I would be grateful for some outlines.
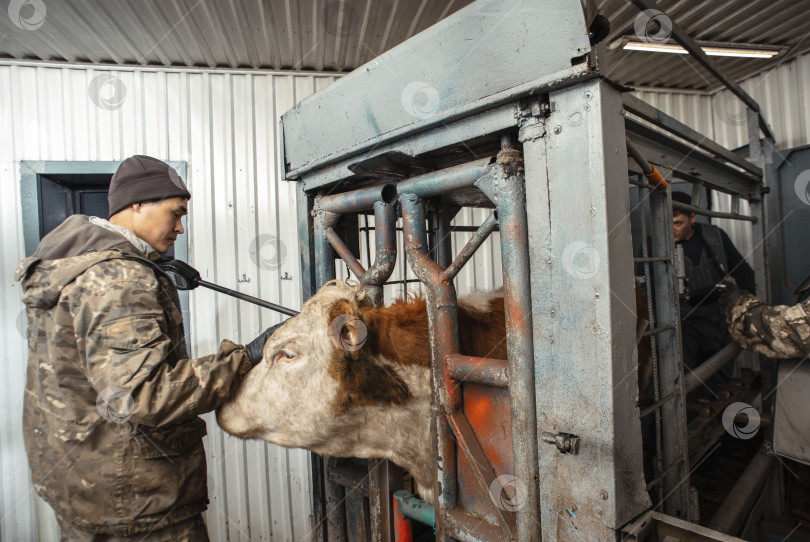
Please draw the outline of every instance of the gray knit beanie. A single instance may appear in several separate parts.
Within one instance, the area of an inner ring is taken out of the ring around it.
[[[174,197],[189,199],[191,196],[185,184],[175,169],[162,161],[151,157],[140,155],[135,155],[123,161],[113,176],[108,190],[109,215],[111,217],[123,209],[134,203],[159,200]]]

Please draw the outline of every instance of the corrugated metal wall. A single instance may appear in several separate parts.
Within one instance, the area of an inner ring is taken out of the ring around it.
[[[774,133],[776,149],[787,149],[810,143],[810,107],[807,102],[807,98],[810,93],[810,55],[804,55],[745,81],[741,85],[759,104]],[[729,148],[733,149],[747,144],[748,140],[744,112],[741,102],[728,91],[724,90],[712,95],[712,106],[714,113],[715,139]]]
[[[297,249],[297,222],[294,186],[280,180],[278,117],[297,102],[335,79],[327,76],[150,70],[98,70],[4,65],[0,66],[0,183],[4,195],[0,200],[2,256],[2,297],[3,391],[0,395],[0,504],[3,540],[54,540],[53,518],[38,513],[22,444],[21,413],[26,354],[19,286],[12,280],[15,266],[24,256],[21,219],[19,160],[120,160],[135,153],[188,162],[188,184],[193,195],[188,220],[190,261],[206,279],[294,308],[299,308],[301,287]],[[245,442],[223,434],[208,414],[208,449],[210,504],[207,519],[212,540],[305,541],[310,530],[311,499],[309,453],[253,442]],[[190,294],[192,347],[194,355],[214,352],[221,338],[245,343],[280,318],[274,313],[200,288]],[[101,89],[108,106],[96,107],[92,94],[94,77],[105,72],[120,81]],[[120,107],[113,107],[122,96],[121,89],[126,92]]]

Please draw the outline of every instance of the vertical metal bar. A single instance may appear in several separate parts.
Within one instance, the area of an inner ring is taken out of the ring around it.
[[[326,236],[326,230],[334,225],[338,218],[336,214],[319,210],[318,207],[322,196],[317,196],[314,201],[315,215],[313,219],[313,233],[312,244],[314,248],[315,285],[314,292],[328,281],[335,278],[335,254]],[[323,461],[324,471],[328,475],[324,477],[324,486],[327,510],[327,516],[326,520],[328,542],[345,542],[347,538],[345,495],[344,488],[328,480],[329,464],[329,458],[325,457]]]
[[[769,286],[766,266],[764,246],[766,234],[765,230],[766,226],[763,211],[762,195],[758,193],[750,198],[751,215],[759,220],[752,227],[752,241],[754,249],[753,260],[756,283],[757,296],[763,299],[770,300],[768,293]],[[758,112],[748,109],[749,156],[751,161],[762,168],[764,175],[766,171],[766,165],[763,160],[763,147],[760,138],[760,117]]]
[[[680,326],[680,310],[677,291],[677,281],[673,264],[665,265],[654,265],[652,275],[655,327],[662,327],[674,324],[674,329],[656,335],[653,348],[656,352],[661,397],[677,391],[677,397],[661,406],[662,426],[667,429],[661,433],[661,464],[658,469],[666,469],[682,456],[682,461],[664,477],[662,488],[663,508],[667,514],[684,519],[690,519],[689,500],[690,483],[688,479],[689,467],[686,436],[686,423],[683,363],[681,353]],[[649,196],[651,220],[651,251],[653,256],[666,255],[674,259],[675,246],[672,227],[671,192],[663,193],[651,190]],[[663,169],[662,174],[671,179],[671,171]]]
[[[640,423],[635,399],[637,387],[633,262],[628,215],[630,211],[624,122],[620,94],[603,81],[587,81],[549,94],[549,101],[555,105],[544,122],[545,129],[521,127],[525,166],[528,221],[533,340],[535,366],[537,431],[573,433],[580,438],[579,455],[561,455],[557,448],[538,438],[539,497],[543,539],[613,540],[618,529],[650,506],[643,474]]]
[[[360,283],[366,287],[373,304],[378,305],[383,303],[382,287],[394,271],[397,256],[396,235],[396,211],[394,205],[381,201],[374,203],[375,219],[375,259],[373,265],[369,261],[370,267]]]
[[[304,182],[298,182],[297,190],[298,222],[299,250],[299,256],[301,264],[301,284],[304,302],[310,298],[314,292],[317,286],[315,275],[314,258],[314,245],[313,241],[314,231],[314,222],[312,214],[313,202],[314,198],[304,191]]]
[[[438,214],[438,222],[436,254],[437,254],[436,262],[441,267],[446,269],[452,260],[452,238],[451,223],[453,218],[460,208],[452,207],[443,204],[440,208]]]
[[[301,272],[302,304],[309,299],[316,290],[317,286],[315,275],[314,256],[314,220],[311,212],[313,207],[314,198],[305,191],[303,182],[297,182],[297,190],[299,253]],[[313,526],[312,541],[326,541],[328,532],[327,524],[329,512],[328,507],[328,498],[326,492],[326,468],[323,457],[311,452],[310,459],[312,471],[313,507]]]
[[[399,509],[400,505],[398,499],[394,497],[393,502],[394,530],[394,542],[413,542],[413,536],[411,520],[401,514]]]
[[[313,243],[315,248],[316,287],[319,288],[329,281],[335,278],[335,255],[326,235],[326,230],[334,226],[340,215],[319,209],[319,206],[322,196],[315,197],[314,235]]]
[[[394,526],[395,516],[392,511],[392,500],[394,492],[404,487],[403,474],[402,470],[391,462],[381,459],[373,459],[368,461],[369,473],[369,497],[371,532],[371,539],[375,542],[389,542],[393,541],[392,530]]]
[[[405,193],[400,196],[402,209],[406,251],[410,265],[414,272],[425,285],[427,290],[427,308],[432,369],[431,375],[434,394],[433,407],[438,408],[433,417],[436,422],[436,445],[438,477],[436,491],[436,534],[439,541],[449,540],[445,525],[447,511],[454,507],[457,501],[456,462],[456,446],[443,415],[460,410],[460,400],[458,393],[444,370],[445,356],[458,351],[457,320],[457,310],[455,290],[451,284],[439,284],[437,279],[443,270],[427,256],[427,237],[425,229],[425,213],[423,204],[416,195]]]
[[[365,286],[373,304],[378,306],[383,304],[383,285],[395,269],[397,253],[396,244],[396,212],[393,205],[384,201],[378,201],[374,203],[375,219],[375,259],[360,283]],[[390,542],[394,518],[391,513],[393,491],[401,489],[404,485],[402,470],[386,460],[369,460],[369,493],[371,532],[373,541]]]
[[[345,489],[341,486],[330,481],[324,476],[324,488],[326,508],[326,533],[328,542],[347,542],[346,522]],[[330,460],[327,456],[322,459],[323,471],[329,473],[330,464]]]
[[[525,488],[526,499],[517,510],[517,540],[540,540],[540,530],[537,452],[537,433],[535,412],[534,365],[532,330],[532,304],[530,294],[528,236],[525,187],[522,156],[505,141],[504,148],[499,154],[497,161],[491,168],[492,176],[480,179],[476,184],[497,206],[504,281],[504,299],[512,427],[514,476]]]
[[[771,262],[784,262],[782,235],[771,233],[778,230],[782,223],[782,214],[780,205],[781,199],[781,189],[778,179],[774,155],[774,141],[768,137],[762,140],[763,146],[763,182],[767,191],[765,207],[762,211],[765,216],[762,226],[767,235],[765,239],[765,266],[769,273],[768,288],[766,292],[768,301],[775,302],[774,296],[780,292],[780,281],[784,276],[784,264],[780,264],[781,276],[774,272],[771,266]],[[758,281],[764,282],[764,278],[757,277]]]
[[[641,231],[642,257],[646,258],[650,257],[648,241],[647,214],[649,194],[646,192],[647,188],[639,187],[639,196],[641,211],[640,215]],[[654,307],[655,299],[651,277],[651,267],[650,262],[644,262],[645,287],[648,304],[649,325],[651,330],[656,328],[656,317]],[[655,447],[656,451],[655,460],[656,473],[662,473],[666,467],[662,458],[662,422],[660,409],[656,409],[654,413],[655,421]],[[650,339],[653,376],[654,402],[661,400],[660,383],[659,358],[657,352],[657,344],[658,340],[656,335],[651,335]],[[663,502],[664,492],[659,489],[658,494],[659,504]]]

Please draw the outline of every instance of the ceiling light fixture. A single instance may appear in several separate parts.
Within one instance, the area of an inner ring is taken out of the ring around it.
[[[743,47],[738,44],[726,46],[714,45],[705,45],[701,44],[702,51],[708,56],[719,56],[745,58],[771,58],[777,55],[781,52],[781,48],[764,49],[764,48]],[[622,47],[625,50],[682,54],[688,54],[688,51],[678,44],[670,43],[647,42],[631,40],[627,40]]]

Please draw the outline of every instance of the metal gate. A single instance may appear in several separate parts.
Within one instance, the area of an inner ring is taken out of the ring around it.
[[[335,275],[336,253],[379,303],[396,258],[397,224],[401,224],[408,264],[426,289],[433,389],[432,431],[437,475],[435,508],[402,494],[403,473],[384,461],[314,458],[316,497],[321,496],[314,520],[324,540],[392,540],[394,523],[406,533],[405,514],[433,525],[438,540],[614,540],[621,531],[639,539],[645,511],[694,520],[684,395],[692,384],[681,363],[670,191],[637,179],[646,168],[628,160],[626,140],[668,177],[701,184],[751,200],[755,218],[760,215],[762,170],[620,90],[599,76],[598,56],[590,44],[580,1],[549,0],[543,11],[522,9],[520,23],[537,30],[521,35],[492,33],[487,18],[521,6],[521,2],[480,0],[300,104],[283,117],[287,178],[298,181],[301,254],[307,297]],[[507,360],[459,356],[457,301],[452,279],[496,227],[500,233],[507,335]],[[642,265],[651,327],[639,334],[653,342],[654,398],[642,411],[638,409],[634,264]],[[375,215],[375,263],[366,271],[336,228],[341,215]],[[453,213],[463,206],[486,207],[493,211],[454,257],[448,240]],[[508,418],[508,438],[495,439],[487,424],[469,416],[468,397],[480,392]],[[628,174],[643,193],[642,253],[633,262]],[[653,476],[645,482],[640,419],[652,415],[656,425]],[[416,83],[435,107],[426,113],[405,104],[402,80]],[[484,36],[472,51],[465,44],[469,35]],[[448,74],[464,69],[463,89]],[[729,358],[727,351],[705,368],[707,372]],[[755,266],[764,273],[764,257],[759,249]],[[433,54],[437,40],[445,45],[444,55]],[[347,95],[365,96],[363,101],[346,102]],[[502,62],[493,76],[492,57]],[[762,125],[754,114],[751,133]]]

